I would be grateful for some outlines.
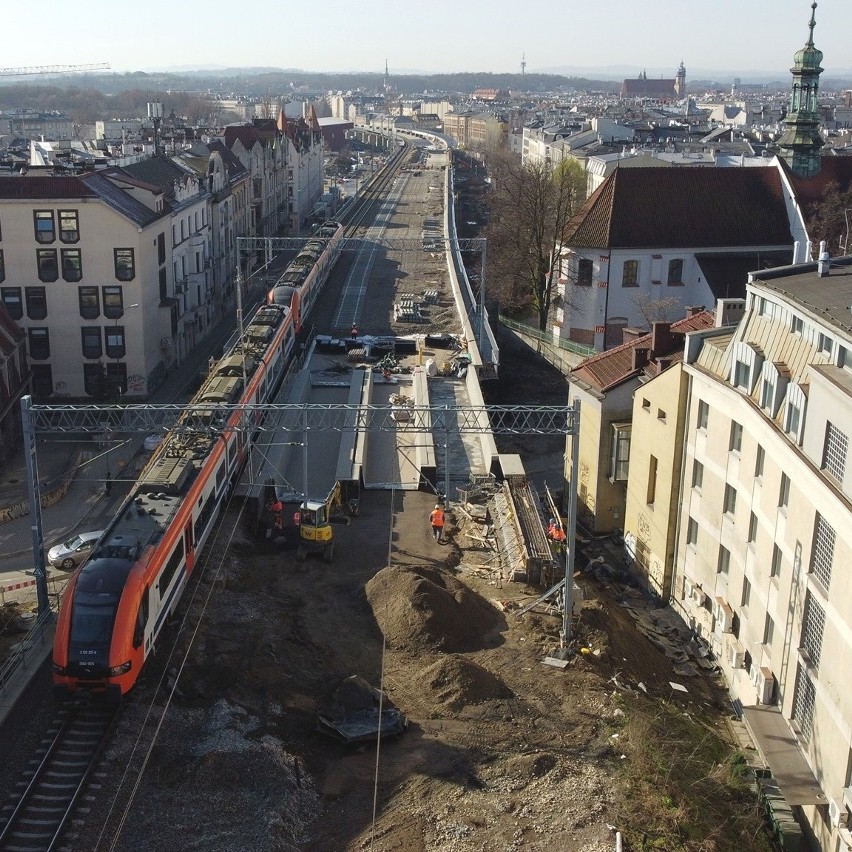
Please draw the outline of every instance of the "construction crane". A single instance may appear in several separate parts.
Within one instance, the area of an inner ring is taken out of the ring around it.
[[[22,67],[0,68],[0,76],[25,76],[45,74],[57,74],[84,71],[101,70],[110,70],[110,63],[91,63],[87,64],[53,65]]]

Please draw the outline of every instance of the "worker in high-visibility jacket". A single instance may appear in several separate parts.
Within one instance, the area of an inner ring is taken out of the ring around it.
[[[445,522],[445,515],[444,510],[440,503],[436,504],[430,515],[430,522],[435,540],[440,543],[442,540],[443,530]]]

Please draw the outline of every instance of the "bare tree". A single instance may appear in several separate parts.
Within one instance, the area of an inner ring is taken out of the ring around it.
[[[816,247],[822,239],[826,241],[829,253],[840,252],[844,254],[849,253],[849,230],[852,225],[852,187],[841,188],[837,181],[832,181],[825,189],[819,201],[808,207],[806,218],[810,237]]]
[[[683,310],[681,300],[676,297],[657,298],[645,293],[639,293],[632,301],[645,321],[648,329],[652,329],[654,322],[665,322],[670,320],[671,316],[676,315]]]
[[[563,161],[554,168],[548,163],[521,164],[511,155],[502,152],[489,161],[495,189],[491,199],[491,215],[487,235],[489,242],[489,263],[492,280],[497,281],[501,299],[508,310],[530,311],[535,315],[539,330],[546,330],[557,291],[558,263],[554,263],[565,226],[581,204],[584,196],[585,178],[581,165],[573,160]]]

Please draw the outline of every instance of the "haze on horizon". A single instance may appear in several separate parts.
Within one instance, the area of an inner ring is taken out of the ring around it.
[[[390,74],[478,72],[519,73],[525,55],[527,72],[562,73],[557,69],[625,69],[647,69],[650,76],[672,76],[683,59],[690,79],[699,69],[744,78],[751,72],[788,77],[794,51],[806,44],[811,0],[724,0],[695,6],[688,0],[656,0],[652,5],[635,0],[599,0],[593,2],[534,0],[518,3],[505,0],[426,0],[422,2],[379,0],[327,0],[320,4],[282,4],[276,0],[257,0],[249,6],[176,4],[160,0],[82,13],[48,0],[34,17],[31,5],[16,3],[4,14],[3,67],[109,62],[114,71],[251,67],[262,66],[320,72],[353,71],[383,73],[386,60]],[[851,69],[847,35],[852,31],[851,0],[820,0],[816,15],[815,44],[824,54],[825,77]],[[251,10],[241,26],[238,13],[241,9]]]

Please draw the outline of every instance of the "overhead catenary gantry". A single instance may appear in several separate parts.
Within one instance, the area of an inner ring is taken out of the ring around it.
[[[235,429],[242,432],[299,431],[304,429],[346,432],[366,430],[400,431],[450,430],[464,434],[527,435],[574,435],[579,427],[574,409],[567,406],[415,406],[406,410],[410,417],[403,425],[395,420],[396,407],[388,405],[314,404],[261,404],[247,405],[191,404],[139,404],[123,405],[33,405],[30,410],[34,431],[41,433],[100,433],[106,430],[135,434],[161,433],[214,435],[220,433],[233,413],[241,413],[241,419]]]

